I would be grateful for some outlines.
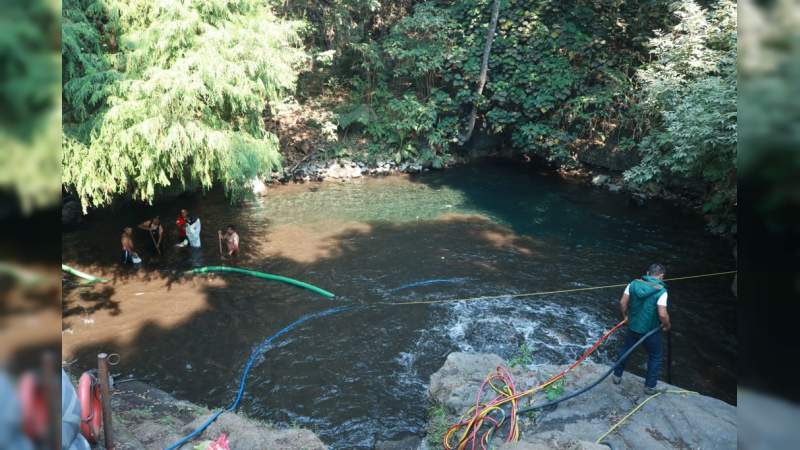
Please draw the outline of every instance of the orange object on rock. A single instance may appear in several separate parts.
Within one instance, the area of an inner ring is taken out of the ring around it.
[[[80,433],[91,443],[94,444],[98,442],[102,425],[102,409],[100,389],[99,383],[93,375],[88,372],[84,372],[79,380],[78,395],[80,401],[81,419]]]
[[[46,396],[46,392],[39,378],[31,372],[27,372],[21,376],[18,385],[18,396],[21,404],[22,414],[22,427],[24,432],[31,440],[38,441],[42,441],[47,437],[48,431],[48,404]]]

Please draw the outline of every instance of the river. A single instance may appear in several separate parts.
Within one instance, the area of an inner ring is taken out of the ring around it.
[[[728,244],[705,233],[700,217],[656,200],[642,207],[629,203],[626,196],[565,179],[543,170],[493,161],[426,174],[282,186],[270,190],[268,195],[233,207],[219,191],[185,197],[152,206],[126,206],[93,213],[77,231],[63,232],[63,261],[116,278],[111,284],[87,292],[66,284],[64,298],[64,348],[76,369],[91,367],[97,350],[120,352],[123,361],[113,371],[142,378],[179,397],[215,408],[228,405],[234,395],[242,368],[252,347],[302,315],[342,304],[369,305],[556,290],[624,283],[642,274],[651,261],[663,263],[672,277],[732,270],[735,262]],[[570,363],[619,318],[618,303],[622,287],[524,298],[361,308],[304,324],[278,342],[253,369],[241,410],[251,416],[279,424],[308,426],[334,449],[369,449],[377,442],[425,432],[428,378],[452,351],[494,352],[509,358],[524,344],[531,349],[532,363]],[[732,276],[669,282],[669,297],[673,326],[673,384],[736,403],[736,303],[730,289]],[[220,259],[215,231],[231,222],[239,229],[243,251],[237,266],[298,278],[338,294],[332,301],[290,286],[237,275],[188,280],[174,274],[193,265],[232,264]],[[117,268],[119,231],[158,213],[169,226],[164,257],[153,256],[145,231],[135,235],[145,261],[138,271]],[[179,207],[187,207],[203,221],[203,251],[193,259],[186,249],[173,249],[174,217]],[[591,358],[599,362],[610,362],[621,340],[616,336]],[[630,367],[641,375],[645,358],[640,353]]]

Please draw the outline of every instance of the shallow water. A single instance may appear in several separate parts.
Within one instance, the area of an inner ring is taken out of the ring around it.
[[[654,260],[666,265],[671,277],[729,270],[735,265],[728,245],[704,233],[700,218],[656,201],[643,208],[629,205],[625,196],[571,182],[531,169],[496,162],[415,176],[363,180],[348,184],[330,183],[287,186],[271,190],[267,197],[231,207],[220,193],[184,198],[151,208],[128,207],[95,214],[81,230],[63,234],[64,262],[114,267],[119,229],[159,212],[170,223],[178,207],[186,205],[203,220],[204,247],[198,265],[220,264],[215,231],[230,222],[239,226],[244,252],[236,265],[302,279],[338,294],[334,302],[292,287],[239,276],[225,276],[229,286],[209,285],[203,289],[208,307],[174,327],[142,325],[135,340],[120,351],[126,356],[118,371],[147,379],[176,396],[214,407],[226,406],[234,395],[241,369],[252,347],[303,314],[346,303],[368,305],[541,291],[623,283],[637,276]],[[282,424],[297,424],[312,428],[333,448],[371,448],[376,441],[422,433],[426,418],[426,383],[451,351],[494,352],[510,358],[523,342],[532,349],[534,364],[571,362],[606,329],[617,323],[620,288],[513,299],[362,308],[307,323],[281,340],[252,371],[241,410],[252,416]],[[736,313],[730,276],[669,283],[673,333],[673,383],[735,403]],[[169,247],[162,258],[153,260],[146,249],[144,272],[180,270],[191,265],[187,252]],[[78,366],[89,366],[100,343],[93,341],[90,328],[80,338]],[[620,341],[615,337],[592,358],[600,362],[610,362]],[[641,354],[630,367],[642,374],[643,359]],[[147,234],[137,234],[137,245],[146,248]]]

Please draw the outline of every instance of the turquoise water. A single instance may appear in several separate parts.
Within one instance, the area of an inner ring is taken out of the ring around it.
[[[654,260],[665,264],[671,277],[729,270],[735,265],[728,244],[704,232],[702,220],[689,212],[655,201],[641,208],[625,197],[524,167],[499,163],[487,163],[409,177],[370,178],[350,183],[317,183],[272,188],[267,196],[232,207],[219,193],[185,198],[148,208],[131,208],[96,215],[83,230],[64,235],[64,261],[92,260],[114,265],[117,229],[155,212],[169,218],[183,205],[200,215],[204,224],[203,264],[219,264],[214,232],[229,222],[239,226],[244,252],[238,265],[306,280],[338,294],[333,304],[298,289],[240,277],[226,289],[208,288],[209,308],[176,329],[146,329],[125,354],[124,370],[150,380],[178,396],[214,407],[228,404],[238,384],[237,377],[252,347],[299,316],[338,304],[369,305],[516,293],[622,283],[638,276]],[[266,354],[264,360],[253,369],[241,409],[248,414],[272,422],[310,426],[334,449],[371,449],[376,442],[425,432],[428,380],[451,351],[493,352],[510,358],[523,343],[533,350],[534,364],[571,362],[606,329],[617,322],[620,289],[543,296],[523,301],[506,297],[491,301],[362,309],[303,325]],[[735,403],[736,309],[728,277],[670,283],[670,307],[674,325],[673,383]],[[157,263],[146,263],[144,270],[171,270],[189,267],[184,255],[174,251]],[[592,358],[603,363],[613,359],[619,340],[615,337]],[[79,361],[89,367],[97,349],[87,345]],[[631,364],[632,371],[643,372],[641,354]]]

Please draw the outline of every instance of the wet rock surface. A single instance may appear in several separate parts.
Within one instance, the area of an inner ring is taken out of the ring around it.
[[[656,389],[665,392],[650,400],[605,439],[617,449],[736,449],[737,435],[737,408],[720,400],[694,393],[689,394],[669,392],[680,388],[660,382]],[[588,392],[566,401],[551,409],[524,416],[521,421],[522,436],[519,443],[500,447],[503,436],[494,438],[497,448],[521,450],[545,448],[591,449],[600,448],[594,442],[630,411],[650,396],[643,394],[643,378],[626,372],[620,385],[614,385],[609,377]],[[429,390],[432,400],[443,407],[454,420],[474,404],[479,387],[487,375],[499,365],[507,366],[499,356],[491,354],[450,353],[442,368],[432,375]],[[568,374],[563,395],[573,392],[597,380],[608,370],[608,366],[587,362]],[[519,391],[534,386],[563,370],[567,366],[541,365],[532,370],[516,368],[510,370]],[[530,396],[521,402],[522,409],[530,404]],[[545,396],[540,393],[534,403],[541,403]]]

